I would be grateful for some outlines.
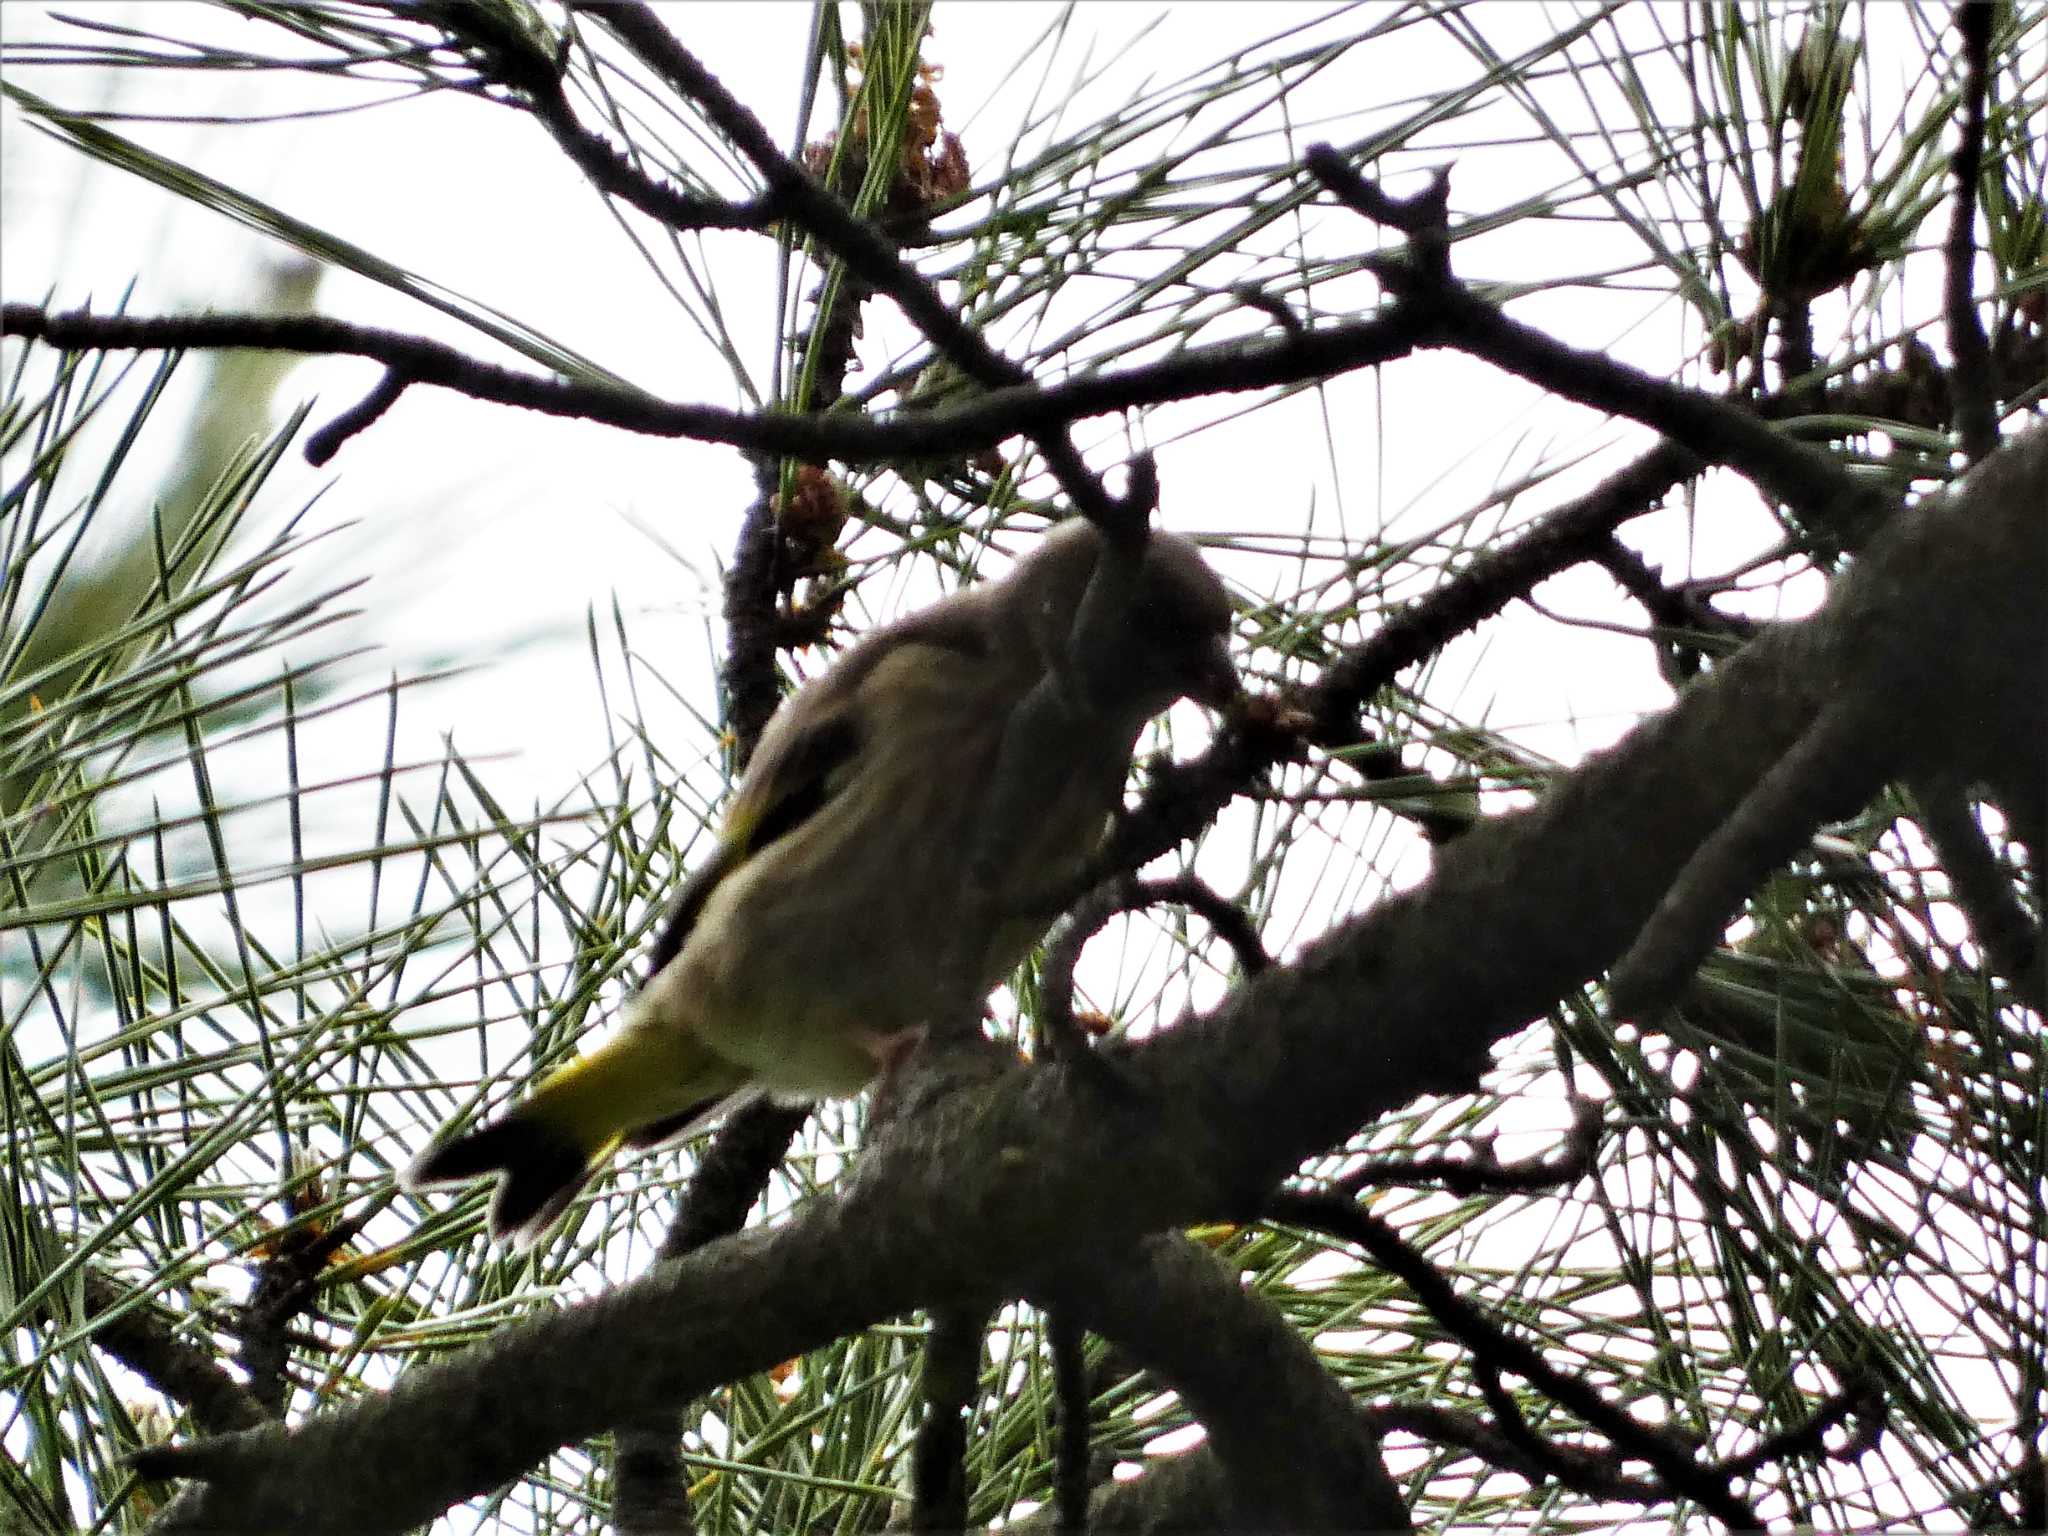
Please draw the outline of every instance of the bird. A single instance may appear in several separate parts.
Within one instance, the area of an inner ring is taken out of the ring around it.
[[[541,1081],[525,1100],[475,1131],[436,1140],[401,1176],[407,1189],[495,1176],[490,1231],[524,1250],[538,1241],[614,1154],[692,1134],[744,1102],[764,1096],[789,1105],[853,1096],[900,1056],[947,1003],[947,953],[986,996],[1031,951],[1056,915],[1028,899],[1081,877],[1121,803],[1132,754],[1146,723],[1183,697],[1220,711],[1242,692],[1228,644],[1232,608],[1225,586],[1190,539],[1154,529],[1137,564],[1103,569],[1129,577],[1110,623],[1089,603],[1085,642],[1113,655],[1081,655],[1076,628],[1108,542],[1088,520],[1061,521],[1000,578],[968,587],[865,636],[771,716],[707,861],[685,880],[653,949],[649,975],[607,1040]]]

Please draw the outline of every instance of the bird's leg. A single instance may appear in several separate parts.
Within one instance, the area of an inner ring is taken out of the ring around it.
[[[896,1071],[928,1034],[927,1026],[919,1024],[892,1031],[867,1032],[859,1042],[875,1062],[877,1076],[886,1079]]]
[[[894,1102],[901,1089],[905,1064],[932,1032],[926,1025],[919,1024],[892,1031],[863,1033],[860,1043],[875,1061],[876,1071],[870,1099],[872,1123],[879,1123],[892,1117],[900,1107]]]

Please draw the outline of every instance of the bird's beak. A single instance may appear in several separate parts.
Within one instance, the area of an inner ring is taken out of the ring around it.
[[[1222,710],[1242,694],[1242,683],[1228,649],[1226,636],[1216,636],[1205,650],[1189,691],[1189,697],[1201,704],[1216,710]]]

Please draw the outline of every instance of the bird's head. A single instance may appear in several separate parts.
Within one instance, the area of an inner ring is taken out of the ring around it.
[[[1035,645],[1049,666],[1069,674],[1078,693],[1094,707],[1143,721],[1183,697],[1220,710],[1239,695],[1242,686],[1228,650],[1231,604],[1222,582],[1190,539],[1158,529],[1149,535],[1141,562],[1128,585],[1117,581],[1091,605],[1089,588],[1107,548],[1095,526],[1078,517],[1055,528],[1013,576],[1026,600]]]

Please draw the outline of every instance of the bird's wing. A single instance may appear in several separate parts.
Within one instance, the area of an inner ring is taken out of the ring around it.
[[[651,981],[681,951],[713,889],[751,855],[799,825],[825,803],[841,782],[843,770],[859,751],[862,732],[853,709],[842,707],[819,713],[792,729],[765,740],[744,786],[730,809],[713,855],[687,877],[650,952],[646,974]]]
[[[679,954],[713,889],[750,856],[799,827],[847,783],[856,768],[870,716],[860,691],[882,659],[906,646],[929,646],[979,662],[990,657],[991,642],[980,592],[964,593],[897,622],[855,647],[828,673],[788,701],[770,721],[726,819],[714,855],[687,877],[649,954],[646,975],[650,980]]]

